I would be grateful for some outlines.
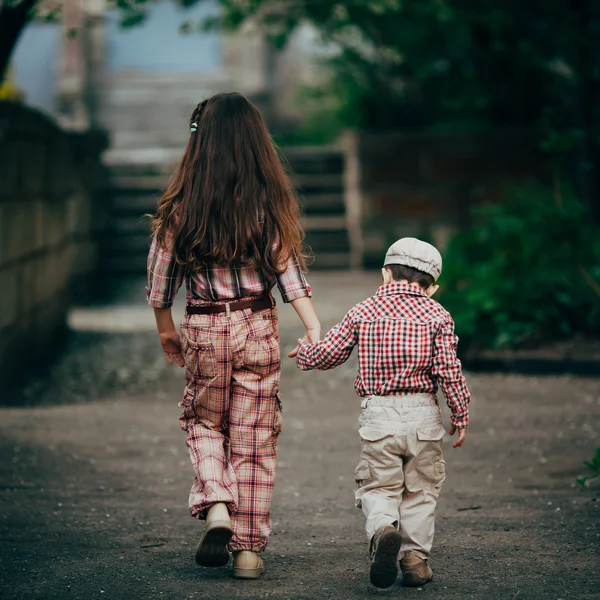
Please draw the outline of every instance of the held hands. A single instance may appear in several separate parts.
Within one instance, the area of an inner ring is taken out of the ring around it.
[[[302,338],[298,340],[298,344],[293,350],[288,353],[288,358],[294,358],[297,356],[300,346],[305,342],[315,343],[319,341],[321,336],[320,328],[312,328],[306,330],[306,335]]]
[[[184,365],[183,357],[181,351],[181,345],[180,336],[177,330],[171,330],[159,334],[162,347],[167,361],[172,365],[174,361],[182,368]]]
[[[462,446],[466,438],[467,431],[467,427],[462,428],[458,428],[453,425],[452,424],[449,431],[449,435],[452,436],[458,431],[458,436],[457,440],[453,444],[453,448],[457,448]]]

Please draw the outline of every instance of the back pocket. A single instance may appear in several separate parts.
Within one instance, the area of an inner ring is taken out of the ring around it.
[[[260,336],[254,335],[250,335],[246,341],[243,358],[244,362],[244,368],[249,371],[263,376],[277,371],[280,367],[279,339],[273,331],[269,331],[264,335]]]
[[[193,380],[208,379],[214,379],[217,375],[217,364],[216,351],[214,345],[210,342],[204,342],[194,341],[186,338],[184,342],[184,359],[187,377]]]

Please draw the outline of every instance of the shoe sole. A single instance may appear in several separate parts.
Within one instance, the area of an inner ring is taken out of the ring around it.
[[[425,585],[433,580],[433,574],[425,578],[417,576],[403,575],[403,583],[402,581],[404,587],[420,587]]]
[[[262,567],[254,569],[242,569],[234,567],[232,571],[232,577],[239,579],[258,579],[265,569]]]
[[[230,557],[227,546],[233,535],[232,529],[226,526],[216,526],[206,531],[200,541],[197,547],[195,559],[197,564],[206,567],[219,567],[227,565]]]
[[[395,582],[398,576],[398,555],[401,545],[401,534],[397,531],[391,531],[382,535],[379,541],[370,570],[370,578],[371,582],[375,587],[382,588],[388,588]]]

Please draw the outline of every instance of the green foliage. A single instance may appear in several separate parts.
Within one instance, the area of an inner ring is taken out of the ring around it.
[[[340,99],[340,118],[345,124],[374,127],[413,126],[441,121],[475,119],[485,122],[535,122],[544,114],[563,129],[563,116],[576,113],[579,70],[583,68],[582,53],[586,48],[596,48],[594,22],[590,14],[591,2],[574,9],[561,0],[507,0],[501,3],[488,2],[471,4],[458,1],[420,0],[302,0],[278,5],[270,0],[221,0],[224,26],[235,27],[247,20],[257,22],[277,46],[281,46],[298,25],[309,23],[320,32],[324,40],[338,47],[340,52],[329,61],[335,79],[329,91]]]
[[[578,483],[583,487],[588,487],[591,482],[592,481],[600,478],[600,448],[598,448],[594,457],[589,461],[584,461],[584,464],[592,471],[592,475],[585,476],[577,479]]]
[[[587,208],[568,190],[559,195],[553,190],[537,184],[527,184],[507,190],[506,202],[499,204],[483,204],[473,210],[473,227],[452,239],[446,255],[439,299],[454,316],[458,333],[467,346],[491,348],[534,346],[545,341],[559,339],[576,333],[591,335],[600,334],[600,298],[597,284],[600,280],[600,231],[591,225]]]

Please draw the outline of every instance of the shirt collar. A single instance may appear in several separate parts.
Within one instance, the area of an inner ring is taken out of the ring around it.
[[[414,284],[394,282],[390,284],[380,286],[376,295],[380,297],[406,294],[416,296],[427,296],[425,290],[417,284],[413,283]]]

